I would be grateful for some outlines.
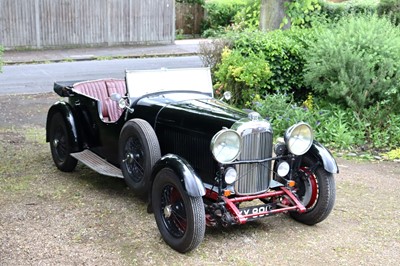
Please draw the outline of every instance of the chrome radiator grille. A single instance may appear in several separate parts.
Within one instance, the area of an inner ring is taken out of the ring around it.
[[[241,164],[237,165],[238,176],[238,180],[235,185],[236,193],[240,195],[247,195],[261,193],[267,190],[269,186],[270,178],[271,161],[263,163]],[[272,132],[263,132],[261,133],[256,133],[243,136],[243,143],[241,153],[238,160],[253,160],[270,158],[272,155]]]

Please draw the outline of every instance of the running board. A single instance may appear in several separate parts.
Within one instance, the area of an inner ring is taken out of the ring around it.
[[[86,149],[81,152],[73,153],[70,155],[87,166],[97,172],[103,175],[120,178],[124,178],[123,177],[121,170],[105,160],[96,154],[91,151],[87,149]]]

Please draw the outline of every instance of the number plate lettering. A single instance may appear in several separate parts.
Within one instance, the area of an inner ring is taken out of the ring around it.
[[[258,215],[256,214],[267,212],[271,210],[272,208],[272,206],[268,204],[264,205],[257,206],[247,207],[239,209],[241,215],[256,215],[253,217],[262,217],[268,214],[264,214]]]

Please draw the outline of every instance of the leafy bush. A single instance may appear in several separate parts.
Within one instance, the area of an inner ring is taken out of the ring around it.
[[[215,68],[221,61],[222,53],[225,47],[229,48],[231,46],[230,42],[226,39],[214,39],[209,42],[206,41],[199,44],[199,56],[203,63],[203,66],[208,67],[210,67],[212,72],[216,71],[215,70]]]
[[[395,148],[400,146],[400,115],[393,113],[391,113],[387,110],[381,110],[381,106],[377,105],[364,110],[364,112],[362,116],[355,115],[352,123],[358,126],[359,131],[364,133],[365,141],[364,143],[367,148],[376,148],[380,149]]]
[[[400,0],[381,0],[378,6],[378,8],[377,10],[379,15],[388,15],[395,25],[400,25]]]
[[[209,0],[204,4],[204,8],[206,12],[207,16],[203,23],[203,36],[207,37],[212,36],[214,31],[221,33],[224,28],[232,24],[234,20],[235,15],[240,11],[245,8],[247,4],[247,0]]]
[[[238,105],[243,105],[250,101],[257,94],[264,88],[266,83],[272,74],[268,65],[264,59],[264,55],[261,53],[251,53],[245,56],[238,51],[225,48],[222,54],[222,59],[217,71],[214,74],[218,81],[215,86],[217,89],[216,94],[218,94],[225,90],[230,90],[233,94],[234,103]]]
[[[337,21],[344,17],[348,15],[374,14],[377,9],[377,5],[379,2],[379,0],[351,0],[339,3],[332,3],[325,0],[319,0],[320,10],[315,10],[314,13],[315,16],[323,17],[331,21]]]
[[[364,109],[377,104],[381,106],[380,111],[387,110],[400,112],[400,31],[392,25],[388,19],[381,19],[374,15],[365,15],[367,16],[349,17],[342,20],[334,27],[328,28],[318,34],[316,42],[310,44],[306,54],[305,77],[306,84],[310,85],[317,94],[325,95],[329,99],[362,114]]]
[[[264,88],[270,93],[277,92],[296,92],[296,97],[301,96],[304,98],[307,94],[307,90],[304,85],[303,76],[303,69],[305,61],[304,55],[304,51],[313,40],[314,33],[314,29],[300,29],[294,28],[289,30],[281,31],[280,30],[267,33],[256,31],[230,32],[226,37],[232,42],[232,49],[239,51],[243,55],[247,55],[251,53],[262,53],[272,72],[272,77],[266,81]]]
[[[385,154],[386,157],[391,160],[398,159],[400,159],[400,148],[399,148],[392,150]]]
[[[254,98],[252,108],[258,112],[272,123],[274,130],[274,135],[278,137],[283,135],[285,130],[290,126],[301,121],[306,122],[313,128],[315,137],[319,141],[330,147],[342,149],[347,149],[361,142],[356,131],[351,128],[350,115],[345,111],[334,105],[329,106],[325,109],[322,109],[317,106],[314,108],[307,108],[307,101],[309,107],[312,100],[312,95],[302,105],[297,105],[294,101],[292,95],[278,93],[276,94],[268,94],[262,97],[258,95]]]
[[[274,130],[274,135],[278,137],[283,135],[284,131],[290,126],[301,121],[306,122],[313,128],[315,137],[320,142],[329,147],[344,150],[367,150],[371,149],[380,150],[389,150],[398,148],[400,144],[400,116],[391,113],[382,120],[381,113],[377,110],[373,108],[368,109],[369,115],[362,117],[355,115],[353,111],[349,109],[345,109],[338,105],[324,102],[310,95],[303,103],[297,104],[294,100],[292,95],[278,93],[276,94],[268,94],[263,96],[257,95],[253,98],[251,108],[255,110],[272,123]]]
[[[286,16],[284,18],[282,22],[281,27],[285,26],[289,22],[287,17],[291,18],[290,19],[291,25],[303,27],[304,26],[308,26],[313,19],[313,11],[317,11],[320,10],[319,0],[297,0],[295,1],[288,1],[284,3]]]
[[[236,29],[244,29],[257,30],[259,29],[260,17],[261,5],[261,1],[259,0],[248,0],[245,7],[237,12],[233,19],[234,24]]]
[[[260,113],[261,115],[272,123],[275,137],[282,136],[285,130],[290,126],[301,121],[306,122],[313,128],[315,137],[318,141],[331,148],[342,150],[364,150],[387,151],[398,148],[400,144],[400,116],[393,114],[388,115],[383,121],[378,110],[372,108],[367,110],[370,112],[369,117],[358,117],[351,109],[345,109],[339,105],[325,102],[327,101],[315,98],[310,93],[306,100],[299,104],[294,101],[293,95],[289,94],[276,93],[263,95],[256,94],[251,103],[250,108]]]

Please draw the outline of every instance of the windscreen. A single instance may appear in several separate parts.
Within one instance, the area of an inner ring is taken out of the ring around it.
[[[131,98],[137,98],[150,93],[166,91],[195,91],[205,93],[212,97],[213,97],[213,92],[210,69],[208,68],[183,68],[179,69],[168,69],[146,70],[126,70],[126,79],[129,96]]]

